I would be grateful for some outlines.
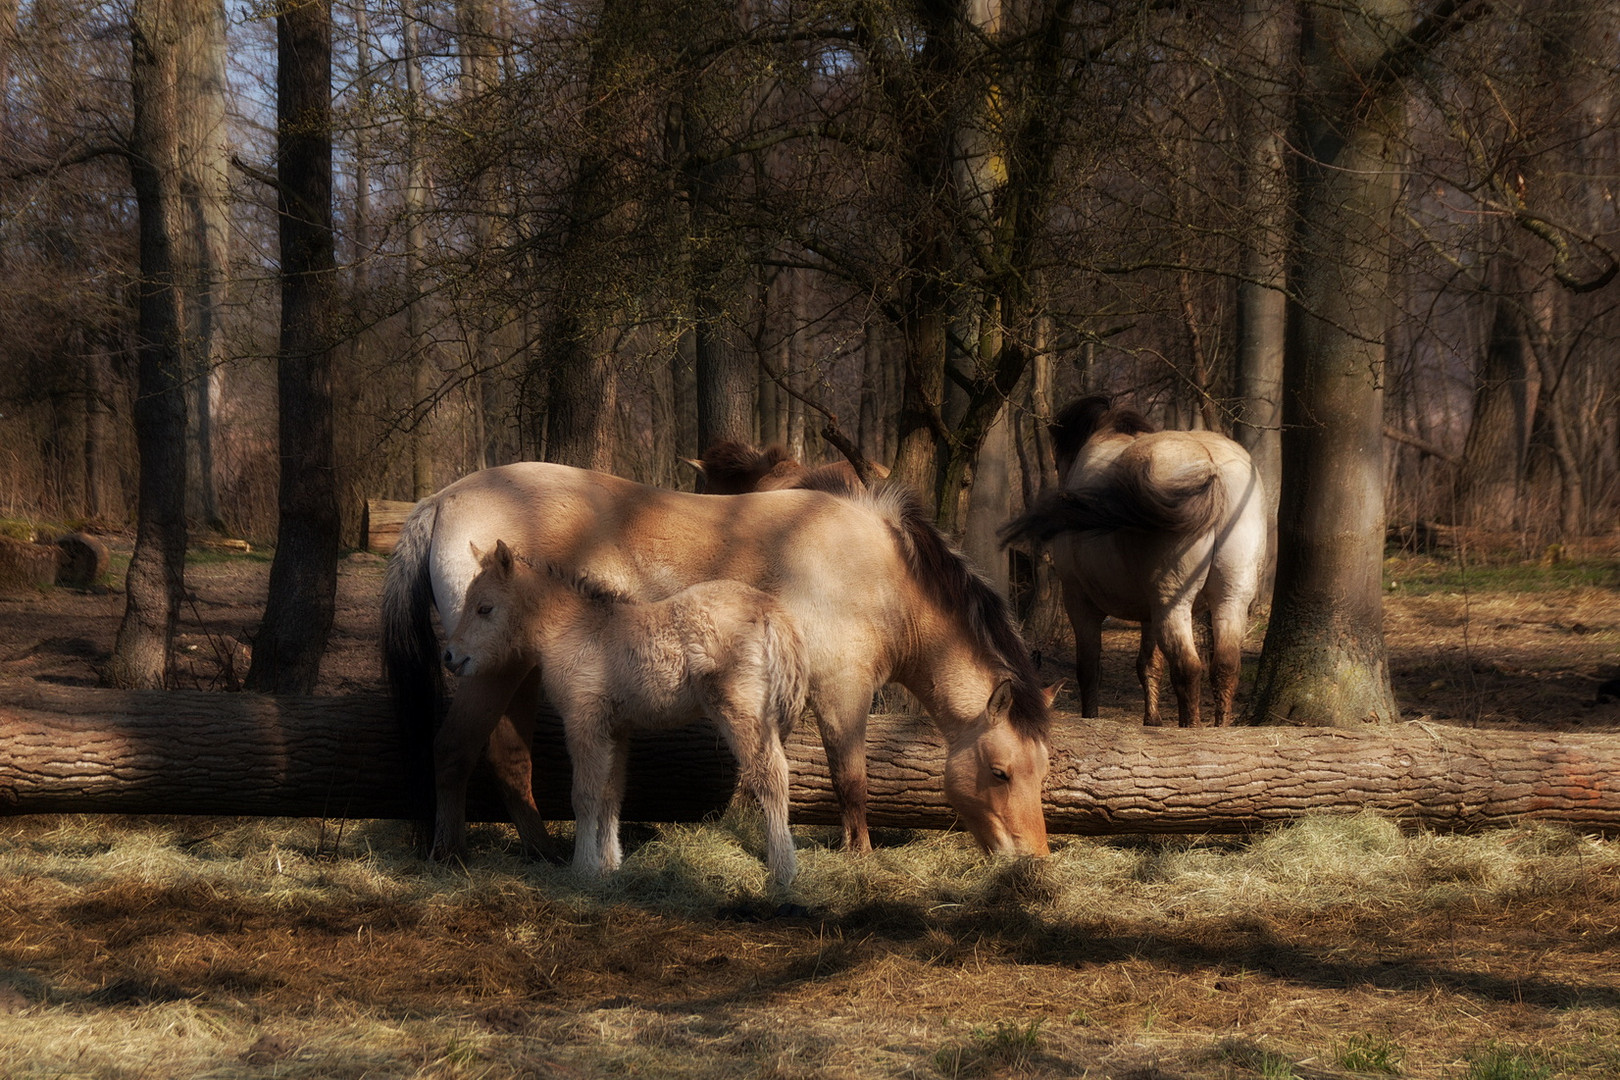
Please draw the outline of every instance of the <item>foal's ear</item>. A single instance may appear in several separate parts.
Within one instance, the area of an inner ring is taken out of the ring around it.
[[[1000,723],[1006,721],[1009,717],[1013,700],[1013,689],[1011,681],[1004,679],[998,684],[988,700],[986,711],[992,723]]]
[[[469,548],[473,557],[475,562],[482,566],[485,561],[487,553],[483,551],[473,542],[469,540]]]
[[[1042,690],[1042,695],[1048,708],[1052,707],[1066,680],[1060,679]]]
[[[503,575],[511,575],[515,562],[515,557],[511,549],[503,539],[498,539],[494,554],[494,560]]]

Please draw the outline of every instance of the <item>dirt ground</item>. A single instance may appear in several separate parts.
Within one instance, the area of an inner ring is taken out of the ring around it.
[[[802,876],[855,878],[860,901],[811,905],[811,914],[756,922],[661,901],[650,885],[576,904],[553,871],[519,869],[498,826],[478,833],[470,876],[415,865],[401,828],[382,823],[353,827],[348,861],[331,857],[326,823],[266,834],[211,819],[146,822],[76,818],[0,823],[0,976],[0,1076],[281,1076],[1113,1077],[1117,1080],[1398,1075],[1450,1078],[1620,1077],[1620,864],[1613,841],[1520,830],[1504,836],[1502,856],[1537,860],[1505,872],[1444,838],[1424,839],[1412,868],[1376,875],[1398,834],[1337,837],[1351,869],[1266,877],[1262,841],[1129,838],[1060,841],[1050,869],[986,866],[958,837],[889,836],[887,849],[861,864],[806,837]],[[1620,568],[1593,582],[1509,592],[1407,585],[1424,568],[1392,562],[1386,624],[1397,694],[1408,715],[1452,723],[1569,730],[1620,730],[1620,704],[1595,704],[1598,683],[1620,674]],[[91,687],[115,636],[124,598],[118,588],[0,597],[0,682],[24,677]],[[267,556],[200,553],[189,569],[178,684],[224,690],[240,674],[269,573]],[[336,633],[319,692],[342,694],[378,689],[377,602],[384,560],[362,552],[343,559]],[[1134,628],[1107,630],[1104,717],[1135,722]],[[233,885],[206,875],[229,854],[263,870],[264,882]],[[920,886],[900,853],[922,845],[941,868]],[[348,880],[375,851],[392,853],[386,882]],[[1052,641],[1042,649],[1050,675],[1066,674],[1073,655]],[[1075,907],[1114,874],[1119,898]],[[1179,859],[1220,870],[1220,882],[1169,867]],[[1059,884],[1066,866],[1089,884]],[[1339,898],[1306,898],[1330,884]]]

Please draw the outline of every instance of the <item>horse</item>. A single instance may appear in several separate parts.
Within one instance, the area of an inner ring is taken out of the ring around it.
[[[1144,725],[1160,725],[1159,690],[1166,663],[1178,698],[1180,727],[1198,727],[1203,666],[1192,627],[1195,611],[1208,611],[1211,620],[1214,723],[1230,724],[1249,612],[1260,585],[1267,544],[1266,510],[1260,478],[1246,451],[1235,441],[1209,431],[1157,430],[1145,417],[1098,394],[1072,402],[1058,413],[1050,426],[1061,488],[1001,527],[1002,544],[1023,540],[1048,543],[1076,640],[1076,673],[1083,717],[1098,715],[1102,622],[1108,615],[1142,624],[1137,668],[1144,694]]]
[[[859,492],[865,488],[852,464],[843,460],[812,467],[805,467],[778,443],[761,450],[738,441],[726,440],[713,445],[698,459],[681,459],[698,472],[700,493],[726,495],[797,488],[826,491],[836,494]],[[869,466],[875,479],[887,478],[890,470],[872,461]]]
[[[796,856],[788,824],[788,764],[783,743],[804,708],[808,666],[803,642],[790,617],[772,596],[729,579],[699,583],[660,601],[640,602],[580,574],[567,574],[557,567],[535,568],[499,539],[493,552],[472,551],[481,568],[470,584],[444,653],[445,666],[458,678],[508,670],[525,675],[538,668],[543,691],[561,716],[573,773],[572,800],[577,822],[574,867],[595,878],[617,869],[622,859],[618,825],[625,787],[630,735],[635,731],[675,728],[706,717],[717,726],[738,762],[740,784],[760,803],[765,819],[767,862],[778,885],[787,887],[795,874]],[[489,731],[472,744],[447,728],[436,745],[438,802],[451,817],[464,813],[467,782]]]
[[[875,690],[891,679],[908,688],[921,702],[946,742],[945,790],[949,801],[978,843],[990,853],[1048,853],[1040,790],[1048,768],[1049,703],[1004,599],[944,538],[904,488],[839,496],[799,489],[718,497],[671,491],[553,463],[521,462],[472,473],[420,502],[405,522],[386,574],[382,607],[384,668],[415,767],[417,790],[432,790],[427,755],[443,687],[432,613],[453,628],[460,618],[468,585],[480,570],[469,545],[492,546],[500,537],[535,561],[588,573],[613,590],[642,599],[661,599],[701,581],[732,578],[771,594],[799,628],[809,659],[807,698],[825,747],[848,850],[868,851],[865,724]],[[486,733],[498,788],[526,846],[544,853],[550,838],[532,800],[530,742],[543,691],[538,676],[505,669],[460,677],[438,745],[477,752]],[[462,850],[464,824],[441,804],[431,848],[439,858]]]

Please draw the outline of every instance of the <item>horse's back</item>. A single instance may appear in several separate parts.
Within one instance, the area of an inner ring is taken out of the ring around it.
[[[824,493],[797,489],[741,495],[696,495],[648,486],[605,474],[548,463],[523,462],[472,473],[442,490],[432,544],[433,593],[443,619],[452,624],[468,583],[478,570],[472,548],[489,549],[500,538],[529,560],[587,569],[602,582],[641,599],[662,599],[698,582],[730,578],[819,610],[842,602],[860,608],[863,594],[881,593],[896,564],[892,540],[881,516],[859,503]]]

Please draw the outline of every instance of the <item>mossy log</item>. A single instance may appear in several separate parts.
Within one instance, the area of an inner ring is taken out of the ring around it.
[[[1583,830],[1620,831],[1620,735],[1476,730],[1417,723],[1362,730],[1298,728],[1162,729],[1061,717],[1055,729],[1047,803],[1048,826],[1053,833],[1237,833],[1315,812],[1375,811],[1406,823],[1441,829],[1473,829],[1533,820],[1561,822]],[[417,805],[401,783],[404,772],[388,703],[383,697],[300,698],[211,693],[94,690],[17,681],[0,683],[0,814],[61,812],[408,818]],[[725,806],[735,773],[715,732],[696,728],[642,741],[633,756],[626,817],[635,820],[697,820]],[[925,718],[874,715],[868,733],[873,825],[946,828],[954,822],[940,783],[944,747]],[[835,823],[836,808],[814,724],[806,720],[792,736],[794,822]],[[569,818],[567,757],[554,721],[536,739],[536,800],[550,818]],[[483,791],[471,808],[474,820],[505,817]]]

